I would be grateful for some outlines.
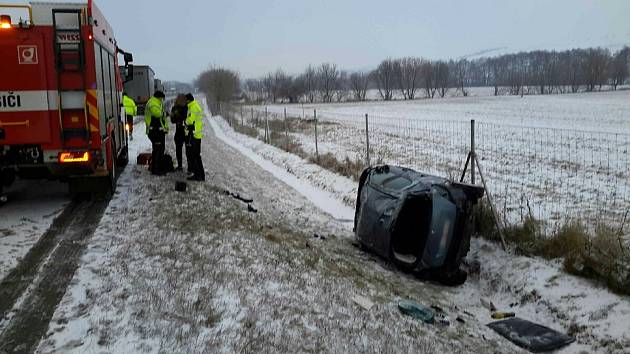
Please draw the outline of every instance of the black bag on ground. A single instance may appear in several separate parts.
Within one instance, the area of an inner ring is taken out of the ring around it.
[[[160,168],[163,173],[174,172],[175,170],[172,157],[168,154],[164,154],[163,157],[162,161],[160,165]]]
[[[161,174],[164,173],[174,172],[175,170],[172,157],[168,154],[164,154],[162,158],[162,160],[160,164],[158,164],[159,171],[155,171],[155,173]],[[151,170],[153,165],[151,159],[149,159],[149,171],[154,172],[154,171]]]

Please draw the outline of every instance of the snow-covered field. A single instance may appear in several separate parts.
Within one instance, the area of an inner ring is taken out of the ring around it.
[[[319,120],[318,145],[320,152],[332,152],[339,158],[366,159],[365,114],[368,114],[371,162],[394,163],[445,176],[460,176],[470,146],[470,119],[476,120],[475,139],[476,150],[490,190],[496,197],[499,208],[508,222],[520,221],[531,209],[534,217],[549,221],[550,227],[570,216],[618,224],[630,203],[630,90],[611,92],[516,97],[510,96],[482,96],[406,101],[301,105],[268,105],[269,119],[282,119],[285,108],[289,117],[312,118],[315,109]],[[291,134],[307,152],[315,152],[314,130]],[[262,119],[265,107],[253,107]],[[245,109],[245,119],[251,119],[251,111]]]

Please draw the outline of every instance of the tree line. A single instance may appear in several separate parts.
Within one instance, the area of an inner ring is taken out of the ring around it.
[[[494,95],[509,94],[513,95],[569,93],[600,90],[604,87],[615,90],[629,77],[630,46],[615,52],[602,48],[575,49],[564,51],[529,51],[489,58],[447,60],[430,60],[418,57],[386,58],[374,70],[351,72],[339,69],[334,63],[324,63],[317,66],[309,65],[302,74],[291,75],[280,69],[259,78],[245,80],[243,87],[247,99],[253,101],[288,102],[340,102],[348,100],[366,101],[368,89],[376,89],[383,100],[391,100],[398,97],[407,100],[423,97],[431,98],[443,97],[452,89],[457,95],[468,96],[470,87],[494,87]]]

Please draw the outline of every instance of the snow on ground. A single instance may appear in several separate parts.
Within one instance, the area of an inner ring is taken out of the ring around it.
[[[254,161],[260,166],[288,185],[297,190],[319,208],[339,220],[351,225],[354,218],[354,205],[351,201],[356,193],[355,183],[349,181],[336,174],[320,168],[315,165],[306,162],[297,156],[289,154],[278,154],[278,149],[255,139],[237,142],[226,135],[227,123],[224,119],[211,120],[210,124],[218,138],[241,153]],[[339,200],[334,196],[343,194],[344,198]],[[305,178],[307,182],[300,180]]]
[[[456,290],[418,281],[396,271],[387,263],[361,251],[352,244],[350,232],[344,224],[313,205],[309,200],[251,160],[216,138],[208,127],[203,147],[204,162],[208,171],[206,183],[190,183],[188,193],[173,192],[174,182],[182,176],[173,173],[163,178],[151,176],[144,167],[130,164],[120,177],[118,189],[82,259],[80,267],[53,317],[47,335],[40,344],[38,352],[82,353],[87,352],[296,352],[487,352],[499,348],[506,353],[520,351],[483,325],[468,318],[465,324],[454,320],[456,315],[467,316],[450,302]],[[400,298],[410,298],[446,309],[452,323],[445,327],[426,325],[402,315],[395,306]],[[224,189],[252,198],[257,213],[248,212],[245,204],[225,194]],[[349,300],[356,295],[366,296],[376,304],[369,312]]]
[[[67,184],[52,181],[40,180],[17,180],[11,187],[5,187],[4,192],[8,198],[8,202],[0,206],[0,279],[4,278],[19,262],[46,231],[55,219],[70,201]]]
[[[503,251],[496,245],[480,239],[474,239],[468,259],[470,264],[479,266],[480,272],[473,272],[470,280],[456,291],[455,298],[449,301],[475,315],[478,321],[487,321],[487,309],[480,305],[479,299],[484,298],[493,302],[497,308],[516,312],[518,316],[563,331],[569,331],[578,338],[578,342],[565,349],[564,352],[595,351],[623,351],[630,343],[630,297],[613,294],[604,287],[565,273],[560,262],[511,255]],[[217,135],[222,138],[252,148],[262,157],[285,169],[290,170],[299,178],[305,178],[325,190],[335,190],[338,198],[349,205],[354,205],[355,194],[343,193],[347,189],[339,187],[356,188],[356,182],[333,174],[336,178],[316,179],[318,168],[325,174],[329,172],[255,139],[236,133],[222,120],[218,120],[213,126],[217,126],[225,132]]]
[[[207,127],[202,150],[207,173],[206,183],[188,183],[189,192],[175,193],[174,182],[183,178],[179,173],[157,178],[132,162],[120,177],[118,189],[86,250],[77,273],[54,315],[46,337],[39,345],[38,352],[248,352],[516,352],[520,350],[484,326],[490,321],[489,312],[481,306],[480,297],[487,297],[502,309],[513,310],[521,317],[537,320],[550,327],[566,331],[575,319],[579,344],[570,345],[565,352],[621,350],[630,343],[625,327],[629,299],[613,295],[584,281],[558,272],[556,264],[504,254],[496,245],[476,240],[470,262],[480,265],[481,272],[474,271],[465,286],[451,288],[420,281],[356,247],[340,211],[353,204],[352,181],[339,177],[274,148],[259,145],[257,140],[232,132],[220,118],[214,116]],[[426,325],[400,314],[395,304],[404,297],[444,309],[450,325]],[[257,213],[248,212],[245,204],[225,194],[224,189],[253,199]],[[326,212],[312,203],[314,187],[327,191],[321,195],[338,199],[319,204]],[[356,295],[365,296],[376,304],[370,311],[364,310],[350,299]],[[135,137],[133,151],[148,149],[148,141]],[[617,332],[604,332],[614,324]]]

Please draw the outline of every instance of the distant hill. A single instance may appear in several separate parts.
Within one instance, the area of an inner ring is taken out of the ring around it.
[[[486,49],[460,56],[458,59],[475,59],[485,57],[494,57],[507,54],[540,50],[554,50],[559,51],[580,48],[598,48],[596,47],[606,48],[613,52],[617,51],[625,46],[630,46],[630,33],[623,35],[613,35],[596,38],[588,38],[579,40],[575,40],[562,43],[543,43],[539,45],[527,47],[499,47]]]

